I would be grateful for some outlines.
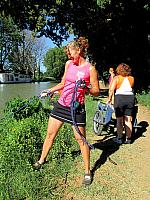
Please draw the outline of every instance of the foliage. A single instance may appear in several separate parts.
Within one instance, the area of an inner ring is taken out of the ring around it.
[[[17,199],[29,199],[33,200],[48,199],[59,199],[62,194],[62,187],[58,194],[55,190],[58,184],[59,187],[59,179],[66,176],[64,175],[71,169],[72,161],[72,157],[71,153],[76,147],[73,134],[71,132],[71,127],[68,125],[63,126],[54,144],[53,149],[51,153],[48,158],[51,163],[46,165],[38,171],[33,169],[32,166],[33,162],[38,159],[41,153],[42,147],[46,132],[48,118],[47,111],[50,107],[46,104],[42,104],[38,99],[34,98],[34,102],[30,103],[31,109],[27,107],[25,112],[19,113],[10,117],[10,113],[15,110],[21,105],[24,105],[25,101],[21,99],[15,99],[8,103],[7,108],[5,111],[6,116],[5,121],[1,122],[0,131],[0,139],[1,143],[0,148],[0,172],[1,170],[0,178],[1,182],[0,183],[0,199],[4,200]],[[68,164],[64,164],[65,161]]]
[[[23,40],[24,38],[23,44],[23,48],[21,50],[24,55],[24,63],[23,61],[24,67],[28,73],[28,74],[32,74],[34,79],[37,78],[39,81],[40,77],[41,73],[40,74],[40,69],[43,59],[43,57],[46,51],[46,44],[44,40],[45,39],[40,38],[40,39],[34,36],[33,32],[27,31],[29,30],[24,30],[23,33]]]
[[[5,69],[9,69],[8,62],[9,55],[13,49],[17,49],[18,46],[21,42],[20,31],[16,25],[15,24],[13,20],[10,16],[8,18],[0,16],[0,47],[1,51],[0,62],[0,69],[3,70],[4,65],[5,67]]]
[[[26,118],[31,116],[35,113],[38,113],[40,110],[42,106],[42,104],[39,99],[38,97],[33,97],[30,99],[22,99],[18,97],[13,99],[7,103],[6,102],[6,107],[4,111],[7,115],[10,115],[17,120],[22,120],[20,119]]]
[[[17,72],[25,74],[29,74],[30,76],[34,75],[35,78],[35,73],[36,69],[38,71],[39,60],[41,60],[41,55],[44,48],[44,44],[42,44],[42,39],[40,43],[38,40],[38,39],[33,37],[32,33],[29,32],[24,30],[23,32],[20,32],[20,37],[22,38],[22,42],[15,48],[14,47],[8,57],[9,61],[9,68],[11,68],[15,73]]]
[[[65,63],[67,59],[67,57],[65,53],[63,48],[51,48],[53,49],[49,49],[49,50],[46,54],[44,58],[44,64],[46,68],[46,73],[48,77],[53,77],[57,80],[60,80],[64,72],[64,69]]]
[[[92,127],[91,122],[93,122],[93,118],[96,110],[97,109],[98,99],[96,99],[93,97],[89,95],[87,96],[86,97],[86,116],[87,114],[86,121],[86,127],[88,132],[93,132],[93,125]]]
[[[3,123],[0,123],[0,139],[1,143],[0,148],[0,181],[0,200],[23,199],[38,200],[42,199],[49,200],[63,199],[65,194],[75,195],[77,198],[82,195],[88,198],[98,198],[98,196],[103,196],[105,200],[112,196],[117,199],[116,193],[113,189],[115,177],[117,177],[118,169],[115,164],[113,165],[108,163],[105,168],[101,168],[102,172],[101,176],[102,183],[100,188],[99,180],[95,180],[87,190],[79,185],[73,184],[75,180],[76,175],[81,175],[82,173],[80,167],[81,164],[80,157],[76,157],[76,161],[80,163],[73,163],[72,151],[77,150],[77,145],[75,141],[74,136],[71,130],[71,126],[66,124],[61,129],[57,137],[51,152],[48,157],[49,162],[46,164],[39,170],[34,170],[32,167],[32,163],[39,158],[46,131],[48,117],[45,111],[46,107],[51,108],[45,103],[38,113],[34,112],[33,114],[18,121],[16,119],[7,117]],[[99,146],[103,149],[96,149],[92,154],[91,161],[94,166],[97,164],[98,168],[95,170],[98,170],[100,166],[104,164],[109,156],[119,149],[108,144],[109,137],[105,139],[101,141],[103,145]],[[88,138],[91,131],[92,135],[93,140],[92,122],[93,124],[93,115],[96,109],[98,99],[94,99],[90,96],[86,96],[87,123]],[[122,152],[120,158],[115,154],[110,159],[114,159],[117,164],[124,162],[124,159],[120,160],[122,157]],[[141,98],[145,99],[146,93],[142,93]],[[121,199],[125,194],[120,192]],[[66,185],[68,172],[70,181],[69,179]],[[9,108],[13,110],[14,103]],[[109,176],[115,172],[116,176]],[[128,182],[124,185],[128,188]],[[105,184],[105,182],[109,182],[111,184]],[[77,180],[77,184],[79,184],[79,180]],[[119,175],[122,175],[122,170]],[[129,151],[127,147],[127,154]],[[119,184],[120,180],[116,183]],[[16,104],[18,105],[18,100]],[[69,188],[68,184],[69,181]]]
[[[45,48],[46,48],[43,40],[38,38],[35,38],[32,33],[26,30],[21,31],[10,16],[8,18],[0,16],[0,28],[1,26],[0,33],[0,50],[1,48],[0,67],[1,71],[6,70],[10,70],[16,73],[20,73],[27,74],[31,76],[33,74],[35,77],[35,71],[39,71],[40,74],[40,66],[43,56],[45,52]]]
[[[79,12],[81,15],[79,20],[82,20],[80,24],[81,25],[83,20],[89,27],[83,27],[77,30],[81,32],[84,28],[88,28],[94,26],[100,22],[103,22],[103,20],[106,20],[106,16],[108,17],[118,8],[121,12],[124,11],[124,6],[128,4],[128,8],[133,5],[148,9],[150,6],[147,0],[143,0],[142,2],[139,0],[131,2],[124,2],[123,0],[119,1],[104,0],[82,1],[84,0],[78,1],[70,1],[66,0],[62,1],[45,1],[41,0],[37,1],[26,1],[28,0],[23,1],[18,4],[7,0],[8,1],[2,1],[1,4],[2,13],[6,16],[11,15],[16,23],[23,29],[28,27],[31,30],[35,30],[39,31],[47,37],[49,37],[56,42],[60,43],[64,39],[69,35],[67,31],[71,28],[76,28],[78,20],[77,16]],[[100,20],[94,21],[91,25],[89,20],[93,17]],[[102,19],[98,18],[102,16]],[[113,8],[115,10],[110,10]],[[84,12],[80,11],[84,10]],[[117,5],[114,7],[112,6]],[[83,19],[82,17],[83,14]]]
[[[98,70],[101,74],[105,71],[107,71],[110,65],[117,65],[122,62],[124,62],[132,66],[134,74],[140,82],[138,88],[142,89],[150,84],[149,75],[149,50],[150,48],[148,39],[150,32],[149,26],[150,22],[150,5],[148,0],[137,0],[131,1],[119,0],[106,0],[70,1],[66,0],[60,1],[49,1],[45,0],[33,1],[22,1],[17,4],[12,1],[3,0],[1,4],[2,11],[5,16],[12,15],[15,22],[19,24],[21,28],[27,27],[31,30],[35,30],[39,33],[38,37],[44,35],[53,40],[56,44],[60,46],[63,40],[64,40],[68,37],[71,30],[75,36],[84,36],[88,38],[90,46],[89,49],[89,58],[95,62]]]
[[[137,94],[136,96],[139,104],[141,104],[149,108],[150,108],[150,92],[145,91],[141,91],[143,92]]]
[[[105,8],[106,5],[112,1],[110,0],[97,0],[97,5],[101,7],[101,8]]]
[[[45,1],[41,0],[37,1],[27,1],[27,0],[19,2],[18,4],[11,1],[5,1],[3,0],[1,3],[1,8],[3,15],[7,16],[11,15],[16,23],[17,24],[23,29],[29,28],[31,30],[36,30],[38,33],[39,31],[47,37],[57,40],[59,44],[61,43],[63,39],[65,39],[69,36],[68,29],[69,25],[66,24],[67,27],[65,27],[65,23],[63,21],[60,17],[62,17],[62,4],[64,9],[67,4],[68,3],[66,1],[62,2],[63,1]],[[49,29],[49,33],[47,33],[47,28]]]

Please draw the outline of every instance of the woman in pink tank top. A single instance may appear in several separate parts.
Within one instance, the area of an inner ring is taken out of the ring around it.
[[[88,41],[84,37],[80,37],[77,41],[73,41],[68,44],[65,49],[69,59],[65,65],[65,69],[64,74],[62,80],[59,84],[55,86],[50,89],[50,93],[54,93],[54,92],[62,90],[60,97],[58,101],[55,105],[50,115],[48,125],[47,134],[44,142],[43,147],[42,153],[40,158],[33,166],[37,168],[44,164],[48,153],[52,146],[55,138],[60,128],[64,122],[71,123],[72,127],[75,137],[80,147],[84,163],[85,169],[85,174],[83,182],[86,186],[92,183],[92,178],[90,172],[90,149],[88,145],[82,138],[86,139],[86,132],[85,128],[86,124],[85,98],[85,94],[88,93],[94,96],[99,96],[99,84],[97,72],[94,66],[87,62],[85,58],[88,47]],[[89,90],[83,87],[78,87],[76,94],[76,100],[77,106],[75,110],[75,118],[73,121],[71,111],[72,101],[76,85],[78,81],[84,82],[87,86],[91,86]],[[82,137],[81,136],[76,129],[73,122],[74,120],[79,130],[82,135]],[[43,93],[44,96],[48,94]]]

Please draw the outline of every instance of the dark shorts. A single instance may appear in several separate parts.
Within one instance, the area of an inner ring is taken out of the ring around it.
[[[67,107],[63,106],[57,102],[54,105],[54,107],[50,114],[50,116],[63,122],[67,122],[68,123],[73,124],[71,113],[71,111],[70,107]],[[79,105],[78,109],[77,107],[75,113],[76,113],[75,116],[75,121],[78,126],[85,127],[86,125],[86,116],[85,105]]]
[[[114,100],[114,105],[115,113],[116,117],[131,116],[133,116],[134,109],[135,103],[135,99],[134,95],[115,95]]]

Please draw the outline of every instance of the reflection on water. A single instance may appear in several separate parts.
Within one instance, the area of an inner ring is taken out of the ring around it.
[[[55,85],[56,85],[56,83],[44,82],[38,83],[39,82],[35,83],[28,83],[10,84],[0,84],[0,111],[2,111],[4,109],[5,105],[6,102],[16,97],[27,98],[29,98],[35,96],[39,96],[40,92],[45,89],[49,88]]]

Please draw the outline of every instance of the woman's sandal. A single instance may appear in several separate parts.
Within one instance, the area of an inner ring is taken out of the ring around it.
[[[38,161],[34,163],[33,166],[33,167],[38,169],[39,168],[44,164],[47,163],[45,161],[41,163]]]
[[[86,186],[89,186],[92,182],[92,176],[89,174],[85,174],[84,177],[82,184]]]

